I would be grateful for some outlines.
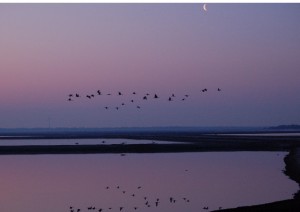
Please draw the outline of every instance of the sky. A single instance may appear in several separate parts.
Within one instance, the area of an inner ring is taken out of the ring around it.
[[[268,126],[283,124],[300,124],[300,82],[300,25],[300,4],[248,4],[244,3],[232,4],[207,4],[207,11],[203,11],[203,4],[148,4],[144,3],[133,4],[10,4],[0,3],[0,128],[65,127],[141,127],[164,126]],[[92,94],[96,97],[89,99],[85,96]],[[69,102],[68,94],[74,94]],[[141,99],[148,93],[147,100]],[[158,99],[153,98],[154,94],[159,95]],[[97,90],[101,91],[101,96],[97,95]],[[81,97],[73,97],[77,92]],[[172,101],[167,101],[173,93]],[[201,92],[206,88],[208,92]],[[123,95],[119,96],[119,90]]]

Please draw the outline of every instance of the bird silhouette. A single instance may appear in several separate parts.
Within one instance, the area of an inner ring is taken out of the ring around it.
[[[99,90],[97,91],[98,95],[101,95],[101,91]]]
[[[147,96],[145,96],[144,95],[143,100],[147,100]]]
[[[218,91],[221,91],[220,87],[219,89],[218,87]]]
[[[156,100],[158,98],[157,94],[155,94],[154,97]]]
[[[172,98],[170,97],[169,96],[168,101],[172,101]]]
[[[118,92],[119,97],[120,95],[124,95],[120,92]]]

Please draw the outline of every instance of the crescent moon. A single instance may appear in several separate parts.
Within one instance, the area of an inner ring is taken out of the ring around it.
[[[203,10],[206,11],[207,11],[207,8],[205,3],[203,6]]]

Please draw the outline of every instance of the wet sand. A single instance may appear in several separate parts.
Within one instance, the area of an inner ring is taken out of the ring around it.
[[[77,154],[116,153],[120,154],[127,153],[156,153],[179,152],[194,152],[229,151],[288,151],[289,153],[285,158],[286,169],[285,174],[300,185],[300,136],[244,136],[209,134],[190,132],[185,133],[151,132],[146,133],[119,133],[81,134],[56,134],[30,135],[14,137],[5,137],[5,139],[60,139],[64,138],[71,139],[89,138],[93,139],[118,138],[142,140],[152,140],[153,144],[137,144],[87,145],[67,145],[15,146],[0,146],[0,155],[27,154]],[[300,191],[294,195],[294,199],[281,201],[254,206],[244,207],[240,207],[233,209],[221,210],[224,211],[300,211]],[[156,144],[155,140],[178,142],[178,144]]]

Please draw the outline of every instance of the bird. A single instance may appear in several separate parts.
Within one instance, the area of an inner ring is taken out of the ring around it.
[[[80,97],[80,96],[77,92],[75,95],[76,97]]]
[[[135,100],[131,100],[132,104],[134,101]]]
[[[134,95],[136,95],[136,92],[131,93]]]
[[[141,186],[136,187],[139,189],[141,189]]]
[[[172,101],[172,98],[170,97],[169,96],[168,101]]]
[[[105,108],[106,109],[108,109],[107,105]]]
[[[69,97],[72,97],[73,95],[74,94],[69,94]]]
[[[120,212],[123,208],[124,207],[120,207]]]
[[[185,97],[189,97],[190,96],[186,94]]]
[[[155,93],[154,98],[158,98],[157,93],[156,95]]]
[[[219,88],[216,90],[221,91],[221,89]]]
[[[139,109],[142,107],[138,106],[136,107]]]
[[[134,210],[137,210],[138,208],[139,207],[134,207]]]
[[[70,97],[68,100],[69,101],[73,101]]]
[[[147,96],[145,96],[144,95],[143,100],[147,100]]]
[[[90,95],[86,95],[87,98],[91,99],[91,96]]]
[[[99,90],[97,91],[98,95],[101,95],[101,91]]]
[[[119,107],[116,107],[116,110],[119,110]]]
[[[210,208],[208,207],[203,207],[204,210],[208,210]]]
[[[118,92],[119,97],[121,95],[123,94],[120,92]]]
[[[172,97],[175,97],[175,94],[172,94]]]
[[[123,106],[126,104],[124,103],[120,104]]]

